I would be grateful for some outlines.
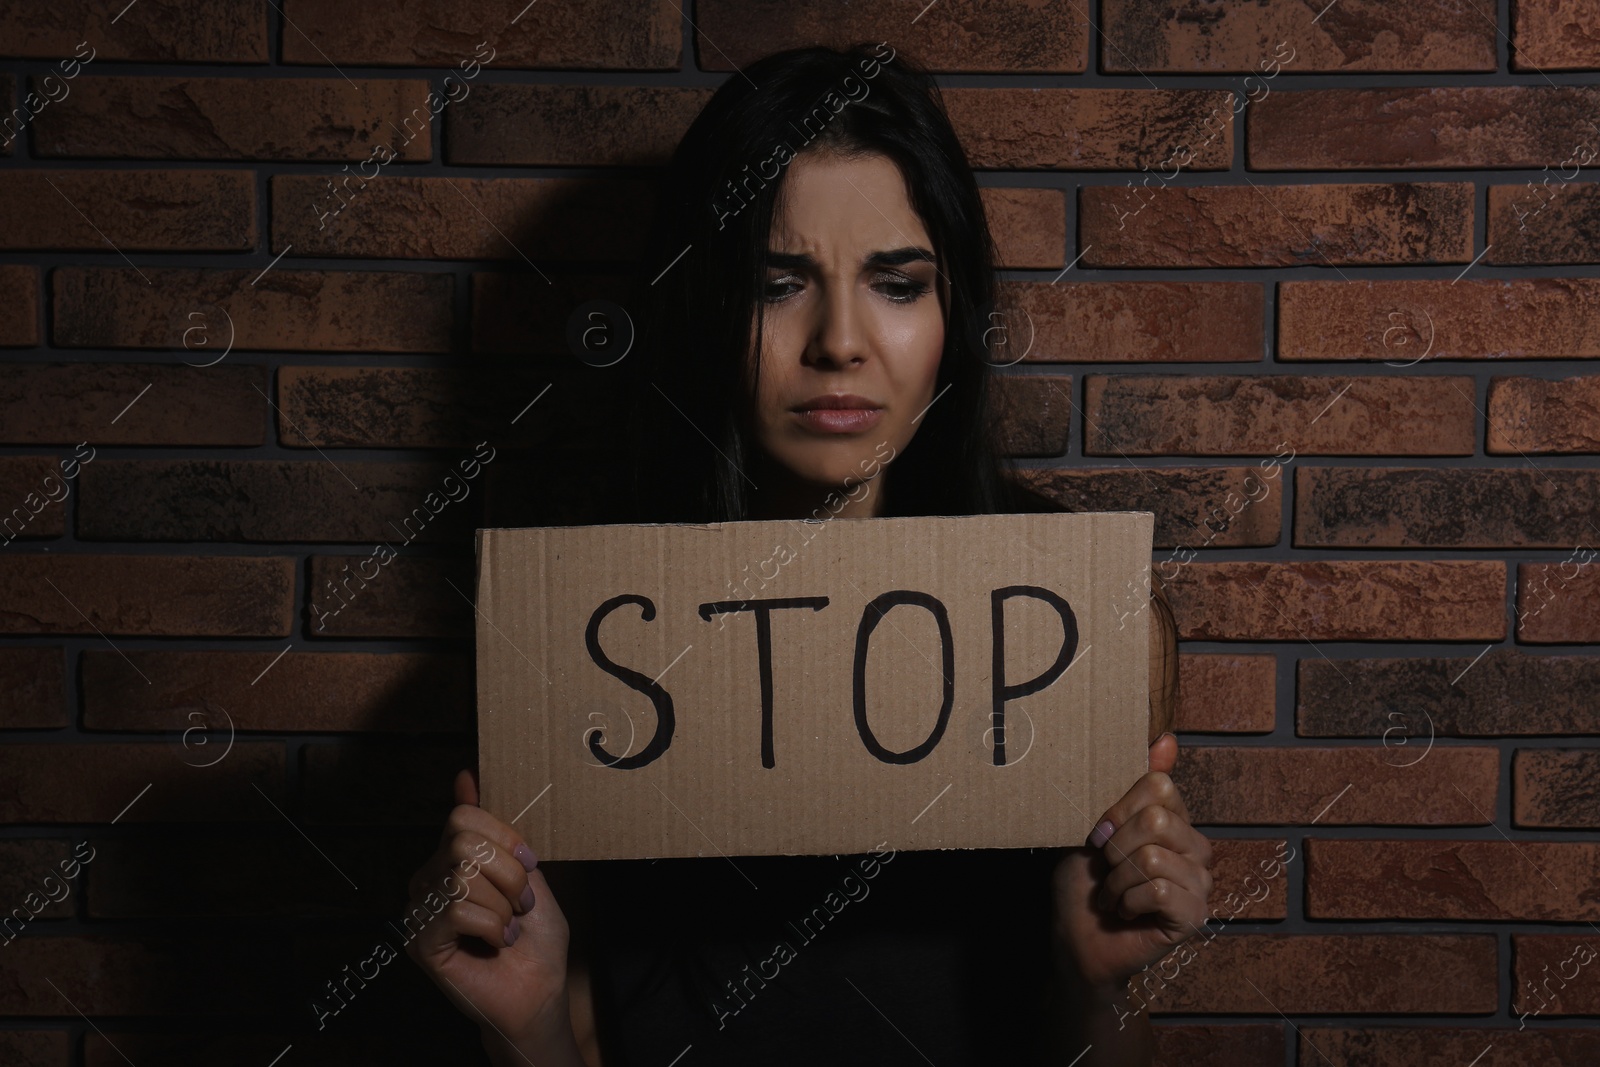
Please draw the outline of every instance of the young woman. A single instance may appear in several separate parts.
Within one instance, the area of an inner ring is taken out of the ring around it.
[[[1152,591],[1151,769],[1111,808],[1083,847],[896,852],[890,847],[859,856],[751,857],[538,865],[519,832],[478,808],[475,779],[462,770],[438,851],[410,882],[413,902],[468,867],[467,889],[408,944],[408,952],[480,1029],[495,1064],[860,1063],[867,1062],[1149,1064],[1149,1020],[1126,1000],[1126,979],[1201,930],[1211,886],[1211,846],[1193,827],[1173,782],[1176,634],[1160,588]],[[774,54],[727,79],[686,133],[660,185],[656,223],[633,306],[642,310],[627,427],[633,464],[601,521],[660,522],[979,514],[1062,509],[1005,476],[992,435],[991,391],[995,254],[977,188],[932,79],[886,45],[859,45],[845,53],[817,47]]]

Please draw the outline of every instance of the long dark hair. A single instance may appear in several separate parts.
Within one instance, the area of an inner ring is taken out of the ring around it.
[[[741,415],[753,397],[759,361],[750,358],[752,322],[759,340],[764,314],[762,292],[769,235],[788,171],[786,155],[825,149],[848,158],[874,154],[889,158],[902,172],[913,207],[930,233],[945,289],[946,330],[933,402],[912,441],[893,461],[883,497],[887,515],[985,514],[1023,509],[1026,492],[1003,474],[991,410],[991,364],[985,341],[997,311],[996,254],[976,182],[931,76],[886,44],[861,43],[843,51],[817,46],[773,53],[725,80],[689,128],[659,180],[654,224],[634,295],[640,315],[628,426],[632,478],[618,502],[620,521],[736,521],[748,517],[755,446]]]

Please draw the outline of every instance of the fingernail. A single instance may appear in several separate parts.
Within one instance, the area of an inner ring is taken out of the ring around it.
[[[520,903],[524,914],[533,907],[534,901],[534,895],[531,886],[525,885],[521,894]]]
[[[519,935],[521,927],[514,921],[506,925],[503,934],[506,947],[512,946]]]
[[[1092,846],[1098,848],[1104,846],[1114,831],[1114,824],[1108,819],[1102,821],[1094,828],[1089,839]]]
[[[524,844],[519,843],[513,851],[514,856],[521,862],[526,871],[532,872],[536,867],[538,861],[536,856],[530,848]]]

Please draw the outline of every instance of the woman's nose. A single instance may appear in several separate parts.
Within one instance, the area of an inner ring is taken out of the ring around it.
[[[865,334],[858,320],[859,310],[851,294],[842,294],[836,291],[826,294],[819,303],[818,318],[806,350],[806,362],[820,365],[839,366],[860,362],[865,358]]]

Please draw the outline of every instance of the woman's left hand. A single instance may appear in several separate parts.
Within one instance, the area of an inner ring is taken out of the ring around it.
[[[1212,849],[1207,839],[1190,825],[1189,814],[1168,773],[1177,762],[1177,738],[1169,733],[1158,738],[1149,748],[1149,771],[1105,813],[1087,847],[1070,848],[1056,867],[1054,877],[1055,946],[1075,980],[1090,989],[1119,989],[1129,976],[1163,957],[1202,929],[1212,888]],[[1109,820],[1110,839],[1099,836]]]

